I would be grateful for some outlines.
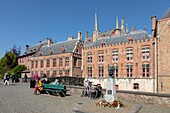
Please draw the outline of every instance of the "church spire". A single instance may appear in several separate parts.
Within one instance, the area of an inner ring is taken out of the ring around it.
[[[128,33],[128,24],[126,24],[126,33]]]
[[[98,25],[97,14],[95,12],[95,22],[94,31],[100,31],[98,29]]]
[[[122,16],[121,23],[121,31],[124,32],[124,18]]]
[[[119,26],[118,25],[118,17],[116,17],[116,28],[117,30]]]

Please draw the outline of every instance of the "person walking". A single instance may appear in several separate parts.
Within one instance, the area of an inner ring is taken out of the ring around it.
[[[24,82],[28,83],[27,82],[27,78],[28,78],[26,73],[25,72],[24,78]]]
[[[5,72],[4,79],[4,85],[9,85],[9,75],[6,73]]]
[[[16,78],[14,72],[12,75],[12,83],[14,83]]]
[[[46,74],[44,72],[42,76],[44,78],[46,78]]]

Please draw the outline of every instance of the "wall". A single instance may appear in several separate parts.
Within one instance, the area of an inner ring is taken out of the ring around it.
[[[170,93],[170,67],[169,69],[170,65],[170,48],[169,50],[170,42],[170,18],[165,18],[167,19],[162,19],[157,22],[158,24],[157,28],[158,50],[158,60],[157,58],[158,62],[158,92],[163,93]]]
[[[162,105],[168,107],[170,107],[170,94],[160,94],[154,93],[142,92],[128,91],[124,91],[118,90],[117,92],[118,98],[121,100],[122,99],[130,101],[135,101],[140,103],[144,103],[155,104]],[[83,91],[83,87],[73,86],[67,86],[68,89],[70,89],[70,92],[73,93],[80,95],[81,95],[82,91]],[[105,90],[103,90],[104,95],[105,94]]]
[[[153,85],[154,78],[146,78],[148,79],[144,78],[128,78],[130,79],[122,78],[115,78],[115,82],[117,86],[118,84],[118,89],[121,90],[137,91],[153,92],[154,92],[154,83]],[[93,82],[93,84],[101,84],[103,88],[106,88],[107,84],[107,78],[88,78],[89,81]],[[133,86],[134,83],[138,83],[139,85],[139,89],[134,89]]]

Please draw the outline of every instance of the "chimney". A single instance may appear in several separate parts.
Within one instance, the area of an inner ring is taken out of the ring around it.
[[[86,33],[86,40],[88,40],[88,30]]]
[[[80,32],[78,32],[78,40],[82,40],[82,33]]]
[[[132,27],[131,32],[134,33],[135,31],[135,27]]]
[[[153,38],[155,34],[156,24],[156,16],[152,16],[151,18],[152,22],[152,36]]]
[[[75,38],[72,36],[68,36],[68,41],[73,40]]]
[[[29,47],[29,45],[26,45],[26,51],[28,51]]]
[[[46,37],[47,44],[50,45],[53,43],[51,39],[47,38]]]

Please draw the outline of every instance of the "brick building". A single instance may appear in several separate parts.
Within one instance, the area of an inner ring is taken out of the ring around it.
[[[34,73],[36,73],[40,76],[42,76],[43,72],[44,74],[45,72],[48,77],[55,76],[62,76],[81,77],[82,75],[81,66],[82,66],[81,62],[82,58],[82,48],[83,46],[82,35],[80,31],[78,34],[78,39],[74,39],[74,37],[68,37],[68,40],[66,41],[54,43],[50,43],[50,42],[46,45],[41,47],[37,53],[31,58],[31,65],[30,63],[31,68],[30,68],[31,70],[30,72],[32,77]]]
[[[28,68],[27,69],[23,71],[22,76],[22,78],[25,74],[26,73],[28,77],[31,77],[30,72],[30,60],[36,53],[36,52],[40,51],[39,50],[42,46],[47,45],[48,41],[50,41],[50,40],[48,37],[45,42],[40,42],[34,45],[29,47],[29,45],[26,45],[26,49],[23,55],[19,56],[18,59],[18,65],[24,65]]]
[[[160,93],[170,93],[170,60],[170,49],[169,51],[170,43],[170,7],[161,18],[162,19],[156,20],[156,16],[153,16],[152,19],[152,38],[153,36],[156,40],[156,55],[155,59],[156,67],[156,72],[155,72],[158,78],[157,77],[158,88],[157,86],[157,91]]]
[[[138,31],[133,28],[129,33],[128,28],[128,26],[124,27],[124,18],[121,19],[121,26],[118,25],[118,17],[116,20],[116,28],[102,33],[99,31],[97,23],[97,17],[95,13],[95,28],[92,37],[88,37],[88,33],[86,33],[86,40],[84,44],[83,55],[83,77],[86,77],[91,81],[95,83],[100,83],[104,87],[106,87],[106,80],[108,76],[108,66],[114,66],[115,70],[116,86],[117,89],[124,90],[132,90],[152,92],[156,92],[156,87],[154,69],[154,63],[155,45],[154,47],[155,42],[155,38],[150,37],[145,30],[146,29]]]

